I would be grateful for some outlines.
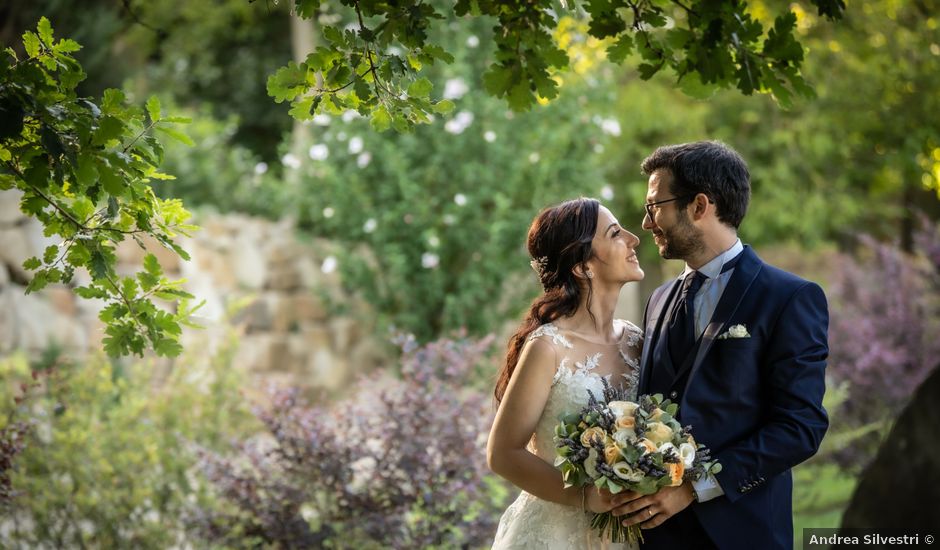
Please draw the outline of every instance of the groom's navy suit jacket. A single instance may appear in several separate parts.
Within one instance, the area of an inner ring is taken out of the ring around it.
[[[698,521],[718,549],[793,549],[791,468],[815,454],[828,426],[828,418],[822,403],[825,387],[824,373],[828,354],[828,314],[826,298],[819,286],[762,262],[750,247],[745,247],[704,333],[683,364],[675,366],[657,342],[665,336],[666,317],[682,283],[678,280],[665,284],[652,293],[644,318],[645,341],[641,363],[640,393],[660,393],[680,404],[679,421],[692,426],[694,439],[708,446],[723,468],[715,477],[726,494],[691,506],[682,512],[687,520]],[[701,545],[685,520],[677,520],[678,515],[647,532],[645,548],[695,548]],[[715,338],[736,325],[745,325],[749,338]]]

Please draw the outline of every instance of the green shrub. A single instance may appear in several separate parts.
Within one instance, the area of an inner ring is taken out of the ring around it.
[[[224,444],[227,434],[236,434],[253,425],[237,391],[239,377],[228,368],[224,353],[205,366],[181,365],[162,370],[143,363],[125,366],[94,356],[75,364],[58,358],[44,384],[29,400],[14,405],[11,394],[18,381],[30,380],[32,368],[21,354],[0,360],[0,377],[15,383],[2,387],[4,412],[33,420],[34,428],[23,452],[18,456],[11,478],[13,488],[19,493],[0,533],[0,546],[16,548],[54,547],[97,548],[166,548],[185,541],[185,519],[190,508],[211,506],[199,476],[191,472],[195,458],[189,447],[191,442],[214,449]]]

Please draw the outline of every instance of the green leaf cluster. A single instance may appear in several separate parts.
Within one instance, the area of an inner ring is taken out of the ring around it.
[[[189,119],[164,116],[157,97],[150,97],[144,109],[129,104],[123,91],[109,88],[98,103],[76,94],[76,86],[85,76],[81,66],[70,54],[81,47],[71,39],[55,40],[49,19],[41,18],[36,32],[28,31],[22,37],[27,57],[20,59],[11,47],[0,58],[0,190],[15,188],[22,193],[20,209],[43,224],[45,236],[60,239],[60,244],[48,247],[42,256],[25,260],[24,269],[34,271],[26,292],[36,292],[51,283],[71,283],[77,269],[87,269],[92,281],[77,290],[79,296],[107,301],[100,318],[107,324],[105,348],[111,355],[142,354],[148,346],[161,355],[178,355],[180,327],[194,310],[184,302],[192,297],[179,289],[181,281],[166,280],[152,255],[138,276],[120,276],[115,272],[115,246],[128,237],[142,246],[146,236],[188,260],[188,256],[175,240],[180,235],[188,235],[195,227],[186,223],[189,215],[179,200],[157,198],[151,182],[173,178],[159,171],[164,149],[155,132],[185,143],[192,143],[176,126]],[[177,303],[175,314],[158,309],[151,299],[155,297]]]
[[[588,32],[592,37],[611,41],[607,53],[614,64],[635,63],[637,72],[645,81],[666,68],[674,73],[681,88],[696,96],[704,96],[717,88],[736,87],[742,94],[771,93],[782,105],[790,105],[794,94],[809,96],[812,92],[800,73],[805,52],[793,34],[796,18],[790,8],[779,14],[770,30],[752,16],[746,3],[691,0],[685,3],[659,0],[592,0],[581,3],[572,2],[571,11],[589,20]],[[429,38],[429,28],[447,19],[433,4],[415,0],[391,3],[376,0],[340,2],[355,11],[355,21],[344,30],[328,25],[321,28],[324,44],[309,54],[303,63],[291,63],[277,71],[268,81],[268,92],[277,102],[292,101],[291,115],[304,121],[319,113],[336,113],[352,108],[371,118],[375,130],[409,131],[415,124],[429,122],[431,113],[446,111],[447,105],[429,99],[432,83],[421,77],[424,67],[438,61],[453,62],[453,56]],[[568,53],[558,46],[552,33],[561,17],[555,1],[458,0],[447,15],[465,18],[477,17],[495,21],[493,37],[494,56],[482,80],[488,93],[506,100],[513,111],[529,110],[539,98],[550,101],[559,94],[559,82],[553,75],[569,67]],[[811,0],[820,13],[831,19],[841,18],[846,4],[841,0]],[[330,9],[326,3],[296,0],[295,8],[299,16],[311,19]]]
[[[375,130],[384,131],[392,127],[401,132],[408,131],[415,125],[430,122],[432,113],[447,113],[453,108],[453,102],[431,99],[433,86],[430,80],[419,75],[422,69],[438,61],[453,62],[453,56],[436,45],[427,43],[427,31],[433,20],[443,18],[430,4],[419,2],[392,5],[382,2],[352,2],[359,22],[358,29],[351,30],[329,25],[321,27],[326,44],[309,53],[302,63],[291,62],[270,76],[267,83],[268,93],[278,102],[291,102],[290,114],[298,120],[310,120],[318,113],[341,114],[350,109],[369,117]],[[320,3],[297,1],[296,8],[299,15],[311,17],[317,12]]]

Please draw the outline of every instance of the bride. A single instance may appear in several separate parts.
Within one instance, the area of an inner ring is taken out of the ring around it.
[[[506,359],[496,383],[495,396],[499,407],[488,439],[487,456],[490,469],[523,490],[501,518],[493,549],[565,549],[603,545],[590,525],[592,514],[614,509],[612,493],[595,488],[564,487],[561,472],[552,466],[556,455],[552,438],[559,414],[580,410],[588,401],[588,389],[598,396],[603,395],[602,377],[612,385],[624,387],[635,397],[642,333],[636,325],[613,317],[621,286],[628,282],[641,280],[644,275],[635,256],[639,238],[623,228],[609,210],[593,199],[579,198],[546,209],[537,216],[528,230],[527,247],[545,293],[535,300],[515,335],[510,339]],[[621,544],[608,544],[606,548],[630,548]]]

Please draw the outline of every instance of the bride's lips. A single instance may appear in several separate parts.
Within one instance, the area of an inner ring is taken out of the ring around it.
[[[634,253],[626,258],[627,262],[638,264],[638,261],[636,253]]]

